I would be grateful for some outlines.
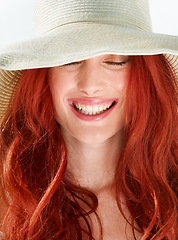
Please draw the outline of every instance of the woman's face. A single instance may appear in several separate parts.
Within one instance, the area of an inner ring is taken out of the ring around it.
[[[62,133],[68,137],[74,138],[82,142],[93,143],[97,143],[102,142],[112,137],[120,132],[124,128],[125,122],[125,103],[126,91],[130,73],[131,62],[129,56],[123,56],[107,54],[88,59],[83,61],[70,63],[65,65],[51,68],[48,75],[50,88],[52,95],[56,118],[57,122],[60,124]]]

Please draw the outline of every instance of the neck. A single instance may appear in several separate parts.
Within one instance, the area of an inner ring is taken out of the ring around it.
[[[111,189],[113,185],[114,181],[115,170],[119,157],[120,152],[122,147],[123,136],[120,132],[103,142],[97,143],[87,143],[81,142],[75,139],[70,137],[65,134],[65,139],[67,144],[68,152],[68,165],[67,169],[69,173],[73,176],[75,180],[74,182],[78,185],[94,192],[95,193],[105,190]]]

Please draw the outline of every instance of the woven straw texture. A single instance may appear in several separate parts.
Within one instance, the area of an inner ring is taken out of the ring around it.
[[[176,56],[178,55],[178,37],[153,33],[152,31],[148,0],[64,0],[36,0],[34,8],[35,26],[35,37],[26,41],[20,42],[0,49],[0,115],[4,112],[6,108],[13,90],[18,82],[20,75],[20,70],[34,68],[50,67],[64,64],[69,62],[81,60],[108,53],[124,55],[148,55],[165,53],[170,54],[171,62],[177,70]]]

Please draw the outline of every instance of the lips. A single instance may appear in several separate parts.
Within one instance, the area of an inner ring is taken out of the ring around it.
[[[86,121],[95,120],[99,120],[107,116],[112,110],[117,103],[118,101],[118,99],[113,99],[109,98],[93,99],[84,99],[86,98],[81,99],[77,98],[79,99],[69,99],[69,103],[73,112],[74,112],[77,117],[83,120],[88,120]]]

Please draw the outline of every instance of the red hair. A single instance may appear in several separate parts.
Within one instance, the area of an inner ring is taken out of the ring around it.
[[[8,204],[8,210],[3,223],[4,239],[22,240],[29,239],[71,239],[76,240],[83,239],[93,239],[89,218],[91,212],[96,212],[98,202],[96,196],[87,190],[78,188],[67,181],[65,177],[67,158],[67,149],[62,135],[55,120],[52,100],[47,77],[47,69],[24,70],[12,101],[1,125],[0,148],[2,172],[1,183],[4,196]],[[131,226],[135,220],[139,227],[139,231],[143,233],[143,240],[154,239],[158,240],[163,239],[176,240],[177,196],[176,180],[177,174],[176,153],[177,115],[176,80],[169,63],[163,55],[154,56],[139,56],[131,57],[132,63],[131,75],[127,91],[127,123],[125,132],[126,140],[118,162],[115,178],[115,187],[117,196],[118,206],[122,212],[119,199],[120,192],[124,196],[132,217]],[[90,208],[88,212],[78,203],[82,201]],[[81,219],[84,219],[81,227]]]

